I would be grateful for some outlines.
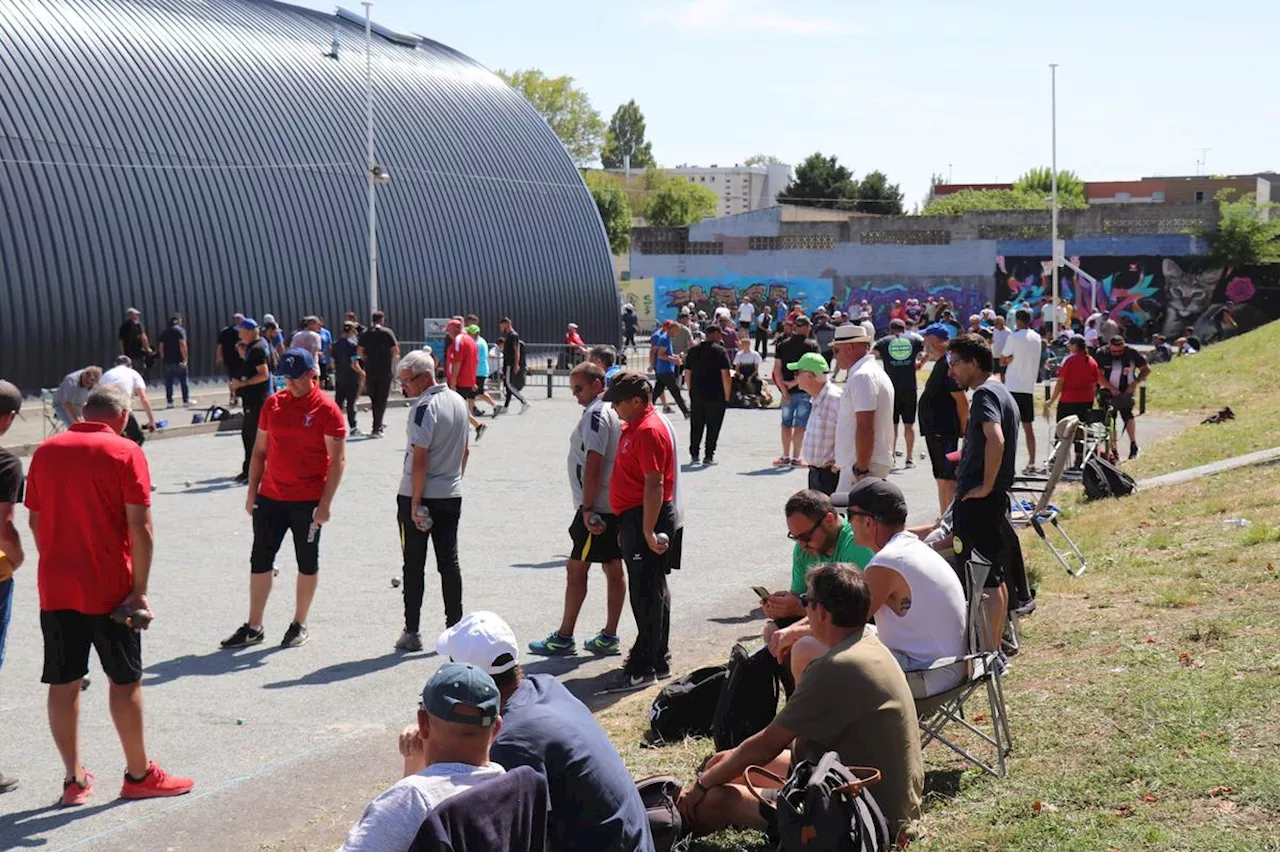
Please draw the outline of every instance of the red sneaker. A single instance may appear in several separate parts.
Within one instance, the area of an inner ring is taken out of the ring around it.
[[[73,779],[64,782],[64,790],[61,800],[61,806],[65,807],[76,806],[84,804],[93,792],[93,786],[94,776],[86,771],[83,786]]]
[[[146,776],[140,781],[134,781],[126,772],[119,797],[125,799],[140,799],[176,796],[189,792],[193,785],[192,779],[168,775],[153,762],[150,762]]]

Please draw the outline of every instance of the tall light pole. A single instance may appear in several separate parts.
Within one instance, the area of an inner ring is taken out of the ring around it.
[[[362,0],[365,12],[366,82],[367,180],[368,184],[367,193],[369,286],[370,313],[379,310],[377,239],[376,230],[377,217],[376,210],[376,185],[379,181],[374,149],[374,111],[373,88],[371,12],[372,0]]]
[[[1051,212],[1052,289],[1052,324],[1053,340],[1057,339],[1059,331],[1058,324],[1059,273],[1060,260],[1058,246],[1058,194],[1056,156],[1056,73],[1057,63],[1049,64],[1051,71]]]

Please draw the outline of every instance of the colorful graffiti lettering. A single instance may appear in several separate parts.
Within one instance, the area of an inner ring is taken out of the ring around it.
[[[957,318],[963,322],[968,315],[978,313],[988,300],[987,294],[988,280],[981,276],[953,278],[905,277],[893,276],[838,276],[835,280],[835,294],[837,303],[842,311],[857,313],[862,301],[866,300],[871,309],[873,322],[879,327],[888,324],[894,301],[899,300],[903,302],[914,298],[925,304],[930,297],[936,300],[944,300],[955,306]]]
[[[745,298],[760,306],[767,300],[771,305],[780,300],[789,303],[799,299],[806,311],[811,311],[830,300],[832,293],[832,280],[822,278],[797,278],[791,279],[749,278],[730,275],[719,278],[654,278],[655,297],[658,320],[677,317],[680,308],[692,304],[694,309],[711,313],[718,306],[733,307]]]

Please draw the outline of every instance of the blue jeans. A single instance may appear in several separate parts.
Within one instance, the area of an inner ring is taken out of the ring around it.
[[[186,365],[175,363],[164,363],[163,374],[167,404],[172,405],[174,396],[173,392],[175,379],[180,382],[184,405],[190,402],[188,379],[188,371]]]
[[[796,388],[789,391],[789,401],[782,405],[780,409],[781,417],[781,425],[785,428],[806,428],[811,410],[811,400],[809,394]]]
[[[12,600],[14,581],[10,579],[0,583],[0,669],[3,666],[7,633],[12,611]]]

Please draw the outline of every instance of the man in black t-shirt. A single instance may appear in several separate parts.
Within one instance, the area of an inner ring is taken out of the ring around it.
[[[24,559],[24,552],[18,530],[13,522],[15,506],[22,501],[23,471],[20,459],[0,447],[0,639],[0,667],[3,667],[7,631],[12,611],[13,572],[22,566]],[[0,435],[6,433],[21,408],[22,396],[17,387],[7,381],[0,380]],[[0,772],[0,793],[10,792],[18,786],[18,779]]]
[[[531,407],[519,391],[524,387],[526,372],[526,361],[525,348],[519,335],[514,328],[510,318],[504,317],[499,320],[499,331],[502,337],[503,355],[503,378],[506,394],[502,410],[507,410],[513,397],[521,402],[521,415]]]
[[[385,316],[382,311],[374,311],[371,316],[372,327],[358,337],[358,353],[364,364],[366,389],[370,398],[373,425],[371,435],[381,438],[385,430],[384,418],[394,372],[394,367],[400,356],[399,344],[393,332],[384,326]]]
[[[240,325],[239,331],[242,347],[239,375],[230,382],[232,390],[240,396],[243,408],[242,435],[244,458],[241,472],[234,480],[240,484],[247,484],[249,476],[249,466],[254,445],[256,441],[261,410],[272,389],[267,343],[262,339],[257,321],[247,317]]]
[[[898,425],[902,422],[906,447],[906,468],[914,468],[915,425],[917,408],[917,368],[924,345],[920,335],[907,331],[905,321],[901,319],[893,319],[890,324],[890,334],[876,342],[874,349],[893,385],[894,393],[893,426],[894,430],[893,442],[894,456],[902,455],[897,451]]]
[[[940,512],[944,513],[956,497],[956,465],[945,457],[958,449],[960,436],[964,434],[968,423],[969,405],[964,390],[951,374],[946,351],[950,336],[950,329],[940,324],[933,324],[926,328],[923,335],[927,359],[934,362],[919,399],[918,414],[920,432],[925,441],[938,489]]]
[[[357,325],[354,321],[345,321],[342,330],[342,336],[333,342],[331,350],[335,367],[335,402],[346,411],[350,435],[358,435],[356,404],[365,372],[360,362]]]
[[[234,405],[236,401],[236,394],[230,388],[230,382],[240,376],[241,358],[238,347],[240,343],[240,325],[245,319],[244,315],[238,312],[233,315],[232,323],[218,332],[215,351],[215,366],[224,368],[228,378],[228,387],[230,403]]]
[[[1099,347],[1095,356],[1103,384],[1099,392],[1104,408],[1108,407],[1120,415],[1129,438],[1129,459],[1138,458],[1139,448],[1136,439],[1136,423],[1134,413],[1134,401],[1137,388],[1149,376],[1150,368],[1145,357],[1133,347],[1127,345],[1123,336],[1117,335],[1111,338],[1106,347]]]
[[[690,450],[693,464],[698,464],[704,429],[706,433],[705,465],[712,465],[731,389],[731,360],[722,343],[723,337],[721,327],[711,322],[702,329],[706,338],[688,351],[684,366],[685,383],[689,390],[691,403]]]
[[[992,377],[993,359],[990,347],[980,335],[964,334],[949,343],[951,370],[959,385],[974,391],[957,477],[957,496],[953,510],[953,530],[962,565],[966,564],[976,550],[992,564],[985,585],[988,590],[986,605],[991,633],[988,650],[999,650],[1008,607],[1008,592],[1005,583],[1004,535],[1008,526],[1008,492],[1014,483],[1017,445],[1021,416],[1016,402],[1005,385]],[[992,464],[987,460],[987,449],[991,444],[1000,447],[999,462]]]
[[[188,376],[188,351],[187,333],[182,324],[182,317],[175,315],[170,317],[168,326],[158,337],[159,354],[162,360],[166,395],[166,406],[171,409],[174,404],[173,392],[175,382],[180,384],[184,405],[190,405],[190,398]]]
[[[118,336],[121,353],[130,357],[132,361],[132,365],[146,380],[148,371],[154,353],[151,347],[148,336],[140,321],[140,311],[135,308],[129,308],[126,313],[126,317],[119,330]]]
[[[781,395],[780,403],[782,456],[774,462],[774,466],[801,466],[803,438],[811,410],[811,401],[808,395],[798,387],[795,373],[787,368],[786,364],[799,362],[800,358],[807,352],[819,353],[818,344],[809,337],[811,326],[809,318],[800,313],[793,321],[793,333],[777,342],[775,348],[775,361],[772,378]]]

